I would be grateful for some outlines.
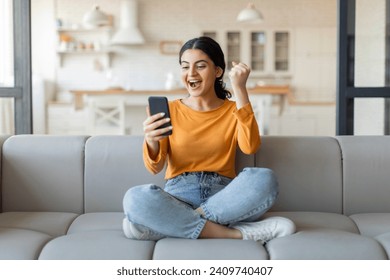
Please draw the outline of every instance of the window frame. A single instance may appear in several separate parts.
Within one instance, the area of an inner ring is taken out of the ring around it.
[[[355,98],[385,98],[384,130],[384,134],[388,135],[390,131],[389,116],[390,118],[390,102],[388,101],[390,97],[390,87],[355,87],[354,78],[354,61],[355,55],[354,51],[355,37],[355,22],[356,0],[338,0],[338,45],[337,80],[336,124],[336,135],[354,135],[354,102]],[[386,5],[386,17],[390,17],[389,9],[389,5]],[[386,68],[386,76],[390,75],[389,71]]]
[[[31,42],[31,5],[30,1],[20,0],[13,0],[13,13],[14,67],[14,87],[0,87],[0,98],[14,98],[14,112],[15,134],[31,134],[33,129],[32,126],[32,87]]]

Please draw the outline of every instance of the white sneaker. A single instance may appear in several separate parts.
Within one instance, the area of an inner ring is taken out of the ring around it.
[[[261,241],[263,244],[275,238],[284,236],[289,235],[294,233],[296,229],[295,224],[290,220],[286,218],[282,217],[272,217],[264,219],[258,222],[241,222],[236,224],[231,227],[237,229],[242,233],[243,240],[250,240]]]
[[[138,231],[134,225],[126,218],[124,218],[122,223],[123,231],[126,237],[130,239],[141,239],[142,236],[142,232]]]
[[[136,225],[135,225],[126,218],[124,218],[122,224],[123,231],[126,237],[130,239],[143,240],[147,240],[156,241],[161,239],[165,237],[165,236],[147,229],[143,230],[138,229]]]

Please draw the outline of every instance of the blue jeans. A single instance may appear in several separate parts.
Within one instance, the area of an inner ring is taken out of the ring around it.
[[[272,170],[264,168],[245,168],[236,178],[232,179],[210,172],[194,172],[184,173],[167,181],[164,189],[152,184],[131,187],[124,196],[123,204],[126,218],[146,235],[145,240],[149,238],[154,240],[165,237],[173,237],[193,239],[197,239],[207,221],[225,225],[231,225],[243,221],[256,221],[272,207],[278,194],[278,183]],[[203,211],[203,215],[194,209],[199,208]]]

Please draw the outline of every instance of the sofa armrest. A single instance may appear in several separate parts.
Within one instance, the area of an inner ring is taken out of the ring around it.
[[[2,150],[3,144],[10,136],[11,135],[0,135],[0,214],[2,211]]]

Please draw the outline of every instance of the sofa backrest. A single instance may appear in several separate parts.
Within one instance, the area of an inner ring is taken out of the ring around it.
[[[256,155],[256,166],[271,168],[275,173],[279,182],[279,198],[271,211],[321,211],[337,213],[342,213],[342,171],[341,153],[339,145],[336,139],[329,137],[309,137],[265,136],[260,150]]]
[[[89,138],[86,144],[85,157],[85,212],[100,212],[105,211],[109,212],[118,211],[123,211],[122,201],[125,193],[129,188],[134,186],[152,183],[162,187],[166,184],[164,178],[165,169],[156,175],[153,175],[147,171],[144,165],[142,155],[143,136],[94,136]],[[245,166],[254,166],[254,155],[248,156],[238,151],[236,161],[236,167],[238,171],[242,170]]]
[[[241,150],[237,149],[236,158],[236,165],[235,163],[236,172],[237,174],[242,171],[245,167],[255,167],[255,156],[254,154],[250,155],[244,154]]]
[[[87,136],[77,136],[17,135],[7,139],[3,145],[2,166],[2,208],[3,212],[14,211],[43,211],[60,212],[83,213],[84,149]]]
[[[111,212],[122,211],[122,199],[128,188],[138,185],[151,183],[164,186],[164,171],[156,175],[150,174],[144,167],[142,157],[143,136],[74,136],[18,135],[16,136],[0,136],[0,179],[0,205],[3,212],[12,211],[49,211],[78,213],[89,212]],[[390,136],[365,136],[311,137],[263,136],[261,150],[255,155],[247,156],[238,151],[236,165],[238,173],[244,166],[254,166],[271,168],[276,173],[280,187],[280,196],[271,211],[319,211],[350,214],[373,212],[389,212],[390,184],[388,166],[390,166]]]
[[[384,212],[388,213],[390,209],[390,136],[339,136],[337,138],[342,148],[343,164],[344,203],[344,212],[348,215],[359,213],[379,213]]]

